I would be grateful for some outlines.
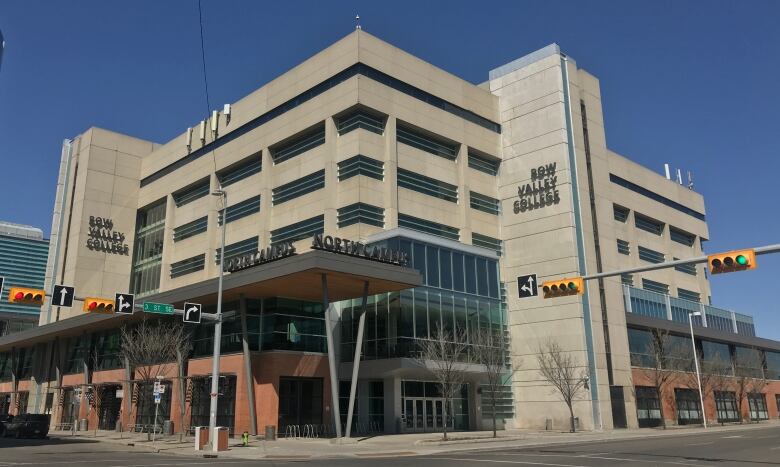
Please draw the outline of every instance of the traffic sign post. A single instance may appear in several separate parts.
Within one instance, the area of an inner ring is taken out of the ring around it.
[[[75,291],[74,287],[70,286],[62,285],[54,285],[54,287],[51,299],[52,303],[57,306],[64,307],[72,307],[73,301],[75,295]]]
[[[519,298],[528,298],[533,297],[538,295],[537,278],[537,274],[529,274],[531,275],[518,276],[517,280],[518,286],[518,290]]]
[[[185,303],[183,310],[183,322],[188,323],[200,324],[202,315],[202,305],[198,303]]]
[[[132,314],[134,309],[134,294],[119,293],[115,293],[115,307],[116,313],[123,314]]]
[[[165,304],[149,302],[145,302],[143,305],[143,311],[150,313],[170,315],[174,314],[174,309],[173,305],[169,304]]]

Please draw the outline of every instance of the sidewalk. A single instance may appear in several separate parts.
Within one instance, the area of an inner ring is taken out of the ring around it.
[[[251,440],[248,447],[242,447],[239,439],[230,439],[230,450],[217,453],[194,450],[194,437],[188,436],[180,443],[178,435],[157,439],[155,443],[148,441],[146,434],[128,433],[118,433],[111,431],[98,431],[96,437],[94,431],[77,432],[76,437],[95,441],[113,443],[149,451],[194,457],[215,456],[222,458],[253,459],[296,459],[362,457],[388,457],[435,454],[454,451],[525,447],[598,441],[620,440],[669,436],[684,436],[715,432],[747,431],[764,428],[780,427],[780,421],[771,420],[756,424],[713,426],[707,429],[700,427],[671,427],[667,430],[651,429],[601,431],[589,431],[573,433],[521,430],[499,431],[497,439],[492,438],[492,432],[457,432],[450,435],[450,441],[442,442],[440,433],[418,433],[355,438],[355,442],[347,444],[338,444],[329,439],[282,439],[267,442],[261,439]],[[50,435],[60,437],[71,437],[71,432],[53,431]]]

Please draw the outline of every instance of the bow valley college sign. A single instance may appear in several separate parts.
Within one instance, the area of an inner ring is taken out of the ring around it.
[[[325,251],[380,262],[402,266],[406,266],[408,262],[408,254],[404,252],[381,247],[368,246],[362,243],[328,235],[316,234],[312,240],[311,249]],[[234,272],[274,261],[280,259],[295,255],[296,250],[292,242],[285,242],[248,254],[228,260],[225,264],[225,272]]]
[[[94,251],[100,251],[112,254],[125,255],[129,255],[129,245],[125,243],[126,235],[121,232],[114,231],[114,224],[112,220],[113,219],[95,216],[89,216],[89,221],[88,238],[86,244],[87,248]]]
[[[518,199],[513,202],[513,210],[515,214],[554,205],[560,203],[560,196],[557,186],[556,163],[554,162],[531,169],[531,182],[518,187]]]

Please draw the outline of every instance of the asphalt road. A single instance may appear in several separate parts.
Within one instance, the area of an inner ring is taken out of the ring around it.
[[[47,440],[22,440],[0,439],[0,467],[21,465],[44,466],[84,466],[149,467],[203,465],[258,466],[283,466],[302,463],[318,466],[390,466],[461,467],[513,465],[524,466],[586,467],[595,466],[674,466],[711,467],[780,465],[780,427],[768,427],[761,429],[688,435],[682,432],[677,436],[669,436],[629,440],[578,443],[510,449],[485,449],[477,451],[453,451],[436,455],[386,458],[288,460],[244,460],[224,458],[207,459],[148,453],[129,447],[80,439],[54,438]]]

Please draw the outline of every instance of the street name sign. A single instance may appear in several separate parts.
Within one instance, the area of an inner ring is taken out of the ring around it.
[[[143,305],[143,310],[144,312],[170,315],[174,314],[174,309],[173,305],[169,304],[165,304],[149,302],[145,302]]]

